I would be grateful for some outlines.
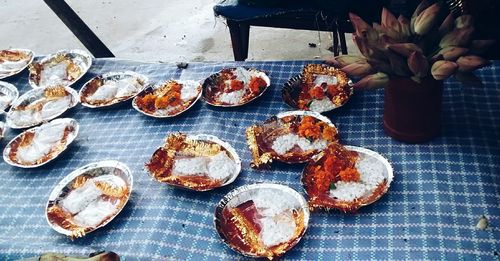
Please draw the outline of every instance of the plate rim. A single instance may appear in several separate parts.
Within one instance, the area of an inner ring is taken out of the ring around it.
[[[26,169],[30,169],[39,167],[49,163],[57,158],[74,142],[78,135],[80,127],[78,122],[73,118],[57,118],[43,124],[25,130],[20,133],[10,140],[8,144],[5,147],[2,154],[4,161],[8,164],[12,166],[21,168]],[[44,125],[52,123],[58,121],[62,122],[66,121],[75,127],[74,133],[71,137],[71,139],[66,141],[64,148],[56,155],[52,158],[42,163],[31,165],[25,165],[15,162],[10,159],[8,155],[10,152],[12,143],[23,135],[29,132],[39,128]]]
[[[31,58],[29,60],[26,64],[26,65],[20,68],[16,71],[12,71],[14,72],[8,75],[3,75],[5,76],[0,75],[0,80],[2,80],[18,74],[20,73],[29,66],[30,66],[32,62],[33,62],[35,57],[35,53],[34,51],[30,49],[20,48],[12,48],[8,49],[2,49],[5,50],[11,50],[27,52],[30,54],[31,54]]]
[[[133,174],[129,167],[124,163],[120,161],[114,160],[102,160],[100,161],[92,162],[80,167],[75,169],[65,176],[53,187],[45,204],[44,214],[46,221],[50,227],[54,230],[59,233],[67,236],[71,236],[71,232],[68,230],[54,224],[50,222],[47,211],[49,206],[53,201],[57,199],[60,194],[63,188],[70,184],[75,178],[85,173],[86,171],[101,167],[112,167],[121,169],[124,173],[129,179],[130,184],[126,184],[129,186],[129,189],[126,202],[122,205],[120,209],[109,219],[105,222],[90,231],[86,232],[86,234],[90,233],[100,228],[105,226],[117,217],[123,210],[129,201],[132,194],[133,186]]]
[[[88,62],[89,63],[85,63],[85,67],[82,72],[80,76],[76,78],[68,84],[63,86],[69,87],[76,83],[79,80],[87,73],[92,66],[93,62],[93,59],[91,54],[87,51],[80,49],[61,49],[45,56],[38,61],[35,61],[35,63],[44,63],[58,55],[64,54],[68,54],[72,53],[75,54],[80,55],[85,58]],[[29,85],[34,89],[48,87],[46,86],[40,86],[34,83],[31,79],[31,75],[32,75],[31,71],[29,71],[28,80]],[[32,66],[33,62],[30,65]]]
[[[94,109],[95,108],[104,108],[113,106],[127,101],[134,98],[145,89],[150,83],[150,79],[146,75],[129,70],[124,71],[112,71],[97,75],[93,77],[84,83],[78,92],[78,98],[81,105],[85,107]],[[125,99],[117,100],[113,98],[114,102],[102,105],[93,105],[82,101],[82,95],[83,91],[87,88],[88,84],[99,77],[104,78],[112,77],[118,75],[128,75],[137,77],[144,81],[143,85],[139,92]]]
[[[240,107],[246,105],[260,97],[270,88],[272,84],[270,74],[270,72],[253,67],[245,66],[239,66],[235,67],[231,67],[223,68],[220,70],[212,74],[203,80],[202,87],[202,98],[206,104],[216,107],[231,108]],[[235,70],[239,67],[241,67],[246,69],[247,70],[256,70],[256,71],[264,73],[269,83],[261,93],[260,91],[259,95],[258,95],[242,104],[216,104],[208,101],[204,94],[206,89],[205,84],[208,79],[215,77],[223,71],[228,69],[231,70]]]

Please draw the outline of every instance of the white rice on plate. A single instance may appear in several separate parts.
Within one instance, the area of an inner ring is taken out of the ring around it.
[[[301,137],[296,134],[289,133],[284,135],[280,136],[273,141],[272,148],[274,151],[280,155],[283,155],[292,149],[297,146],[304,152],[312,150],[321,150],[327,147],[328,143],[325,139],[319,139],[312,142],[305,138]]]
[[[383,182],[385,178],[383,174],[385,168],[384,164],[375,158],[360,153],[355,165],[356,168],[360,174],[360,182],[349,182],[339,181],[334,184],[336,188],[330,189],[329,193],[330,197],[343,201],[350,202],[354,200],[372,195],[377,187]]]
[[[203,175],[215,180],[224,180],[228,179],[235,174],[237,170],[237,166],[235,162],[229,157],[225,151],[222,151],[217,154],[209,157],[205,156],[198,157],[180,158],[174,159],[174,163],[173,167],[172,174],[178,176],[184,176]]]

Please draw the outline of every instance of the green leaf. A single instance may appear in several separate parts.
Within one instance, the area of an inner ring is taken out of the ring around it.
[[[330,190],[335,189],[336,189],[336,187],[335,182],[331,182],[330,186]]]

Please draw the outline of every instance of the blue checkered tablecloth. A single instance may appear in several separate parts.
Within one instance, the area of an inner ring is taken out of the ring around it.
[[[88,109],[79,105],[64,115],[76,119],[80,124],[80,136],[61,157],[45,166],[33,170],[19,169],[0,162],[0,259],[15,259],[52,251],[78,255],[85,255],[98,250],[111,250],[128,259],[234,260],[243,258],[224,245],[214,229],[213,216],[215,205],[227,192],[241,185],[259,182],[273,182],[287,185],[303,193],[300,181],[302,166],[276,165],[270,170],[255,171],[249,168],[250,154],[246,146],[244,130],[249,125],[260,122],[274,114],[290,109],[281,101],[281,86],[292,76],[298,73],[307,62],[291,61],[287,62],[246,62],[245,65],[270,71],[272,86],[260,99],[242,108],[224,109],[211,107],[200,101],[186,113],[171,119],[156,119],[145,116],[132,109],[130,101],[119,107],[104,109]],[[290,260],[415,259],[498,260],[500,249],[500,175],[499,145],[500,117],[500,62],[477,72],[486,84],[482,87],[467,87],[450,80],[445,83],[442,135],[428,143],[416,145],[403,144],[386,136],[381,125],[383,102],[383,91],[356,93],[345,106],[327,115],[338,126],[343,144],[361,146],[377,151],[389,159],[395,169],[395,179],[388,193],[373,205],[361,209],[358,214],[328,213],[313,213],[309,228],[301,242],[283,257]],[[73,241],[53,231],[46,222],[44,215],[45,205],[50,191],[61,179],[75,169],[86,164],[106,159],[120,160],[132,169],[135,182],[131,199],[124,209],[110,224],[82,238]],[[167,134],[175,131],[213,134],[231,143],[242,158],[244,167],[238,179],[231,185],[212,191],[200,193],[181,190],[152,180],[143,167]],[[155,81],[170,79],[192,79],[201,80],[222,68],[239,64],[234,62],[193,63],[183,70],[172,64],[146,63],[109,59],[96,59],[88,74],[73,87],[77,89],[86,81],[96,75],[111,71],[130,70],[145,74]],[[27,72],[7,80],[16,85],[22,94],[31,88],[27,85]],[[489,219],[490,227],[483,231],[474,228],[481,214]],[[19,132],[10,130],[0,144],[2,148]]]

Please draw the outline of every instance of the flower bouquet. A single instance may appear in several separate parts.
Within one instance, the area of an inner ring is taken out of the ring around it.
[[[488,65],[490,62],[480,56],[493,42],[492,40],[472,40],[474,30],[473,19],[471,15],[462,15],[456,18],[448,13],[443,3],[439,2],[430,5],[427,1],[423,1],[416,9],[410,20],[402,15],[397,18],[385,7],[382,11],[381,24],[375,23],[371,26],[358,16],[351,13],[349,17],[354,28],[353,39],[363,56],[343,55],[331,58],[325,61],[340,68],[350,76],[361,78],[353,85],[355,89],[368,89],[385,88],[384,128],[389,135],[399,140],[407,142],[421,142],[426,141],[437,135],[440,129],[440,120],[442,89],[442,80],[454,75],[457,80],[468,82],[480,82],[472,72],[477,69]]]

